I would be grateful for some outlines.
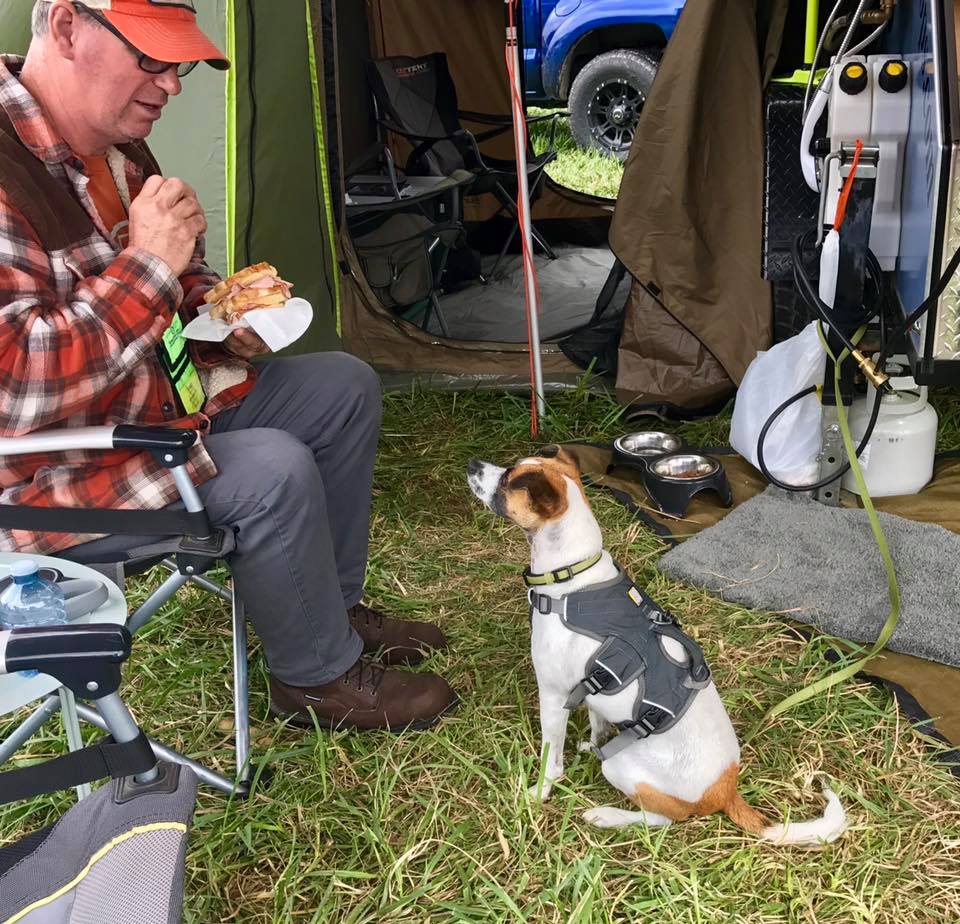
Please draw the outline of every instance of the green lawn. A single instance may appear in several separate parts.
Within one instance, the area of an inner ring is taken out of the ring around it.
[[[570,133],[568,120],[562,117],[558,122],[555,141],[558,157],[547,169],[548,175],[557,182],[572,189],[590,194],[612,198],[617,198],[623,167],[616,159],[603,155],[597,151],[580,148],[574,141]],[[546,149],[549,139],[550,121],[534,125],[531,135],[535,150],[539,153]],[[552,111],[530,108],[530,114],[546,114]]]
[[[522,536],[483,510],[465,487],[464,466],[475,455],[505,462],[530,449],[525,401],[491,395],[414,394],[389,396],[376,481],[369,587],[371,600],[399,614],[439,620],[451,637],[451,649],[427,665],[447,675],[464,700],[460,711],[433,731],[411,735],[300,734],[271,721],[255,642],[252,698],[254,751],[273,766],[274,779],[245,804],[202,792],[188,858],[187,920],[193,922],[648,922],[898,922],[960,921],[960,803],[956,783],[935,761],[886,693],[862,683],[850,683],[780,719],[745,748],[742,788],[749,801],[772,815],[819,813],[812,774],[827,772],[851,816],[851,832],[822,854],[763,846],[718,815],[661,830],[595,831],[580,820],[581,811],[595,804],[619,803],[592,757],[574,750],[587,725],[579,714],[569,737],[567,778],[543,808],[524,795],[538,775],[535,683],[529,663],[527,619],[519,575],[527,548]],[[611,550],[685,625],[704,647],[735,725],[743,733],[769,705],[825,672],[825,638],[805,644],[775,616],[734,607],[664,578],[653,569],[663,544],[608,496],[589,490]],[[140,638],[126,673],[125,695],[151,734],[214,763],[230,736],[228,613],[222,604],[191,592]],[[602,396],[582,394],[553,399],[544,439],[606,439],[620,432],[618,407]],[[5,836],[53,817],[71,801],[66,797],[7,808],[0,823]],[[960,448],[960,399],[945,394],[938,403],[948,426],[942,448]],[[726,420],[681,428],[690,441],[708,443],[725,436]],[[57,751],[52,733],[31,751],[37,757]]]

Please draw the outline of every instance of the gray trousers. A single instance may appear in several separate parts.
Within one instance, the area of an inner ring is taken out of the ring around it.
[[[367,557],[372,479],[381,417],[381,395],[378,377],[368,365],[345,353],[331,352],[276,359],[260,367],[258,382],[240,406],[212,417],[211,432],[203,442],[218,467],[218,475],[197,489],[214,525],[235,531],[237,548],[228,559],[235,585],[264,648],[271,673],[285,683],[298,686],[322,684],[342,675],[359,657],[363,644],[348,622],[346,609],[361,600]],[[73,548],[64,556],[81,561],[109,561],[109,554],[141,544],[135,537],[111,536]]]

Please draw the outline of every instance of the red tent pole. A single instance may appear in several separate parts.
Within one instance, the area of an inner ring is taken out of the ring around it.
[[[539,326],[539,295],[534,263],[529,200],[526,117],[522,93],[517,24],[514,17],[516,0],[505,0],[508,10],[506,33],[506,55],[511,94],[518,187],[517,201],[519,228],[522,243],[526,306],[528,318],[528,341],[532,363],[532,384],[535,396],[536,414],[532,422],[532,431],[536,436],[536,418],[544,414],[545,408]]]

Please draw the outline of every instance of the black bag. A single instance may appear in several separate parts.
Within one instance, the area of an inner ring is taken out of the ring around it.
[[[354,246],[367,281],[383,305],[389,308],[403,308],[427,299],[437,286],[439,273],[447,251],[459,245],[463,239],[463,226],[455,222],[438,224],[422,215],[414,213],[398,213],[390,216],[373,230],[353,237]]]

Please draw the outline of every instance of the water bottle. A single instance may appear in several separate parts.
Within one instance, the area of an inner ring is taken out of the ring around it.
[[[16,561],[10,568],[10,575],[14,581],[0,594],[0,628],[9,629],[27,626],[37,626],[67,623],[63,590],[54,583],[40,577],[37,563],[30,559]],[[19,672],[22,676],[33,677],[39,672],[35,669]]]

